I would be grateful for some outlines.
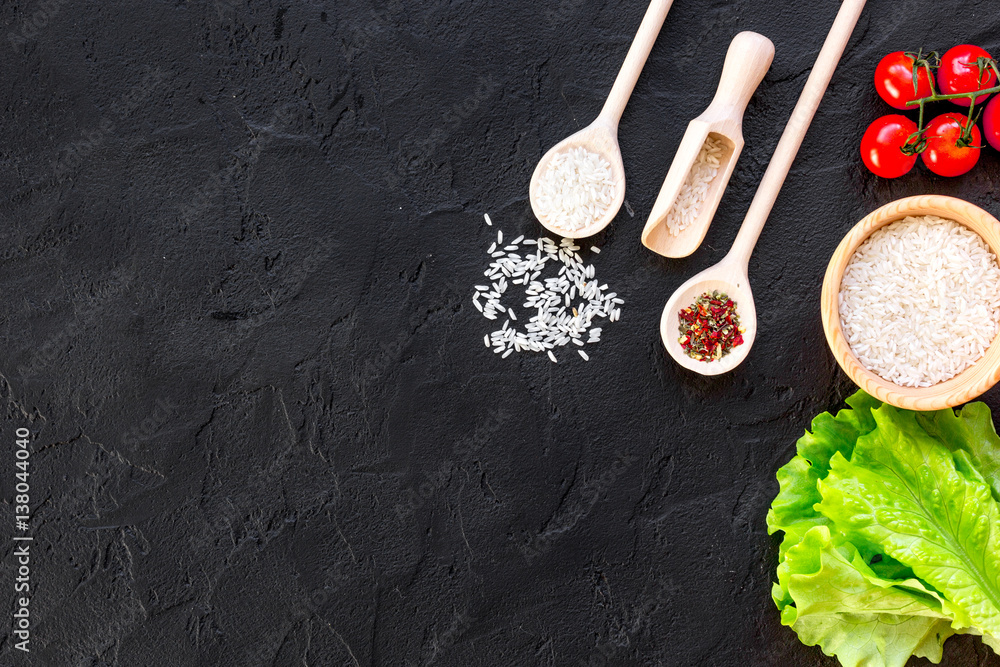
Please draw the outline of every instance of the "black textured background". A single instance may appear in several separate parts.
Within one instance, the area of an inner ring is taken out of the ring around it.
[[[750,262],[761,331],[748,361],[727,376],[710,379],[684,372],[665,355],[656,332],[662,305],[676,285],[726,252],[839,4],[832,0],[676,0],[620,125],[630,206],[596,242],[598,277],[626,298],[621,321],[608,325],[588,364],[565,350],[558,365],[539,355],[494,356],[481,341],[491,328],[470,305],[492,235],[537,232],[527,200],[527,179],[544,150],[597,115],[645,9],[645,2],[616,0],[298,0],[5,0],[0,3],[0,288],[3,526],[12,525],[13,429],[32,428],[33,631],[30,657],[15,651],[5,626],[0,665],[458,665],[834,665],[781,625],[769,596],[778,542],[765,533],[765,512],[778,487],[773,476],[814,414],[836,407],[853,389],[824,344],[817,305],[825,262],[843,234],[869,210],[904,195],[934,192],[964,197],[996,214],[1000,159],[990,151],[967,177],[941,180],[920,167],[898,181],[880,181],[864,171],[856,148],[867,123],[888,110],[869,83],[877,60],[889,50],[971,43],[1000,51],[1000,19],[989,1],[870,0]],[[703,247],[687,260],[665,260],[640,247],[640,231],[688,120],[702,111],[713,95],[728,42],[740,30],[758,30],[776,43],[775,61],[746,112],[745,150]],[[979,641],[960,636],[946,645],[946,665],[1000,665]],[[6,541],[0,583],[9,601],[16,563]]]

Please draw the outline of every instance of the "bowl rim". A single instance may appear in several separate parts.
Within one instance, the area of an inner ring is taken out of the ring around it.
[[[973,365],[952,378],[929,387],[917,388],[899,386],[863,366],[851,349],[843,332],[839,312],[839,294],[844,271],[857,248],[876,230],[908,216],[933,215],[953,220],[976,232],[1000,261],[1000,221],[983,209],[962,199],[941,195],[917,195],[902,198],[879,207],[860,220],[844,237],[831,257],[824,277],[821,295],[821,316],[827,342],[838,364],[859,387],[877,399],[900,408],[915,410],[933,410],[957,406],[974,399],[995,385],[1000,378],[1000,332],[993,340],[982,358]]]

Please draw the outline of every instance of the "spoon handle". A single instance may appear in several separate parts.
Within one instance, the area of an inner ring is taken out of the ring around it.
[[[673,0],[652,0],[643,19],[607,100],[600,114],[599,118],[616,128],[629,98],[656,39]]]
[[[753,249],[793,162],[811,121],[836,68],[865,4],[865,0],[844,0],[777,146],[745,217],[741,228],[727,257],[740,261],[745,269]]]
[[[718,122],[733,121],[735,125],[730,136],[734,135],[738,132],[741,136],[742,118],[747,105],[769,68],[774,56],[774,44],[766,37],[755,32],[745,31],[735,36],[729,47],[716,93],[710,105],[699,118],[708,122]]]

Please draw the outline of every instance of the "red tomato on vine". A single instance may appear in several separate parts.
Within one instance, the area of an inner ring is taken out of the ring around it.
[[[990,54],[978,46],[963,44],[951,48],[942,55],[937,74],[937,80],[940,91],[945,94],[968,93],[995,86],[997,81],[996,73],[989,67],[980,68],[979,59],[991,59]],[[958,98],[950,101],[960,106],[967,107],[971,104],[969,98]],[[975,98],[976,105],[984,101],[988,95],[982,95]]]
[[[983,125],[983,129],[986,141],[996,150],[1000,150],[1000,101],[1000,95],[996,95],[989,101],[984,109],[982,117]]]
[[[969,126],[967,117],[958,113],[945,113],[933,119],[927,124],[925,134],[927,145],[921,156],[924,163],[932,172],[942,176],[956,176],[966,173],[977,163],[981,150],[981,135],[979,129],[974,123],[971,127],[971,134],[966,140],[962,139],[965,129]]]
[[[903,175],[910,171],[917,159],[916,154],[908,155],[901,150],[910,136],[918,129],[916,123],[904,116],[896,114],[879,117],[868,127],[861,141],[861,153],[864,163],[872,173],[885,178],[895,178]]]
[[[915,93],[914,89],[913,74],[914,58],[902,51],[897,51],[888,54],[881,60],[875,70],[874,81],[875,87],[880,97],[887,103],[898,110],[913,109],[906,106],[907,102],[930,96],[932,92],[930,77],[927,67],[918,67],[917,72],[917,79],[918,85]]]

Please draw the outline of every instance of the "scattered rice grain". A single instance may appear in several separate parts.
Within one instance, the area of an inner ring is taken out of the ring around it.
[[[561,239],[557,242],[549,238],[525,239],[522,235],[503,248],[489,253],[490,263],[484,274],[492,283],[491,287],[476,284],[473,301],[486,319],[496,320],[500,314],[506,318],[501,328],[484,337],[484,344],[505,357],[512,352],[546,352],[552,361],[556,361],[553,349],[572,343],[578,346],[599,342],[601,328],[593,326],[599,318],[618,317],[616,303],[622,303],[615,293],[604,294],[608,284],[600,286],[593,279],[594,265],[584,265],[578,253],[580,247],[571,239]],[[500,304],[508,288],[508,278],[510,284],[525,285],[523,307],[532,312],[522,330],[517,329],[518,319],[513,307]],[[557,276],[541,278],[542,272],[552,259],[560,266]],[[497,243],[502,244],[502,231],[498,230]],[[580,300],[578,307],[571,303],[578,295]],[[585,333],[590,334],[585,344],[583,339]],[[538,251],[528,250],[528,246],[534,246]],[[486,301],[485,305],[479,302],[480,297]]]

